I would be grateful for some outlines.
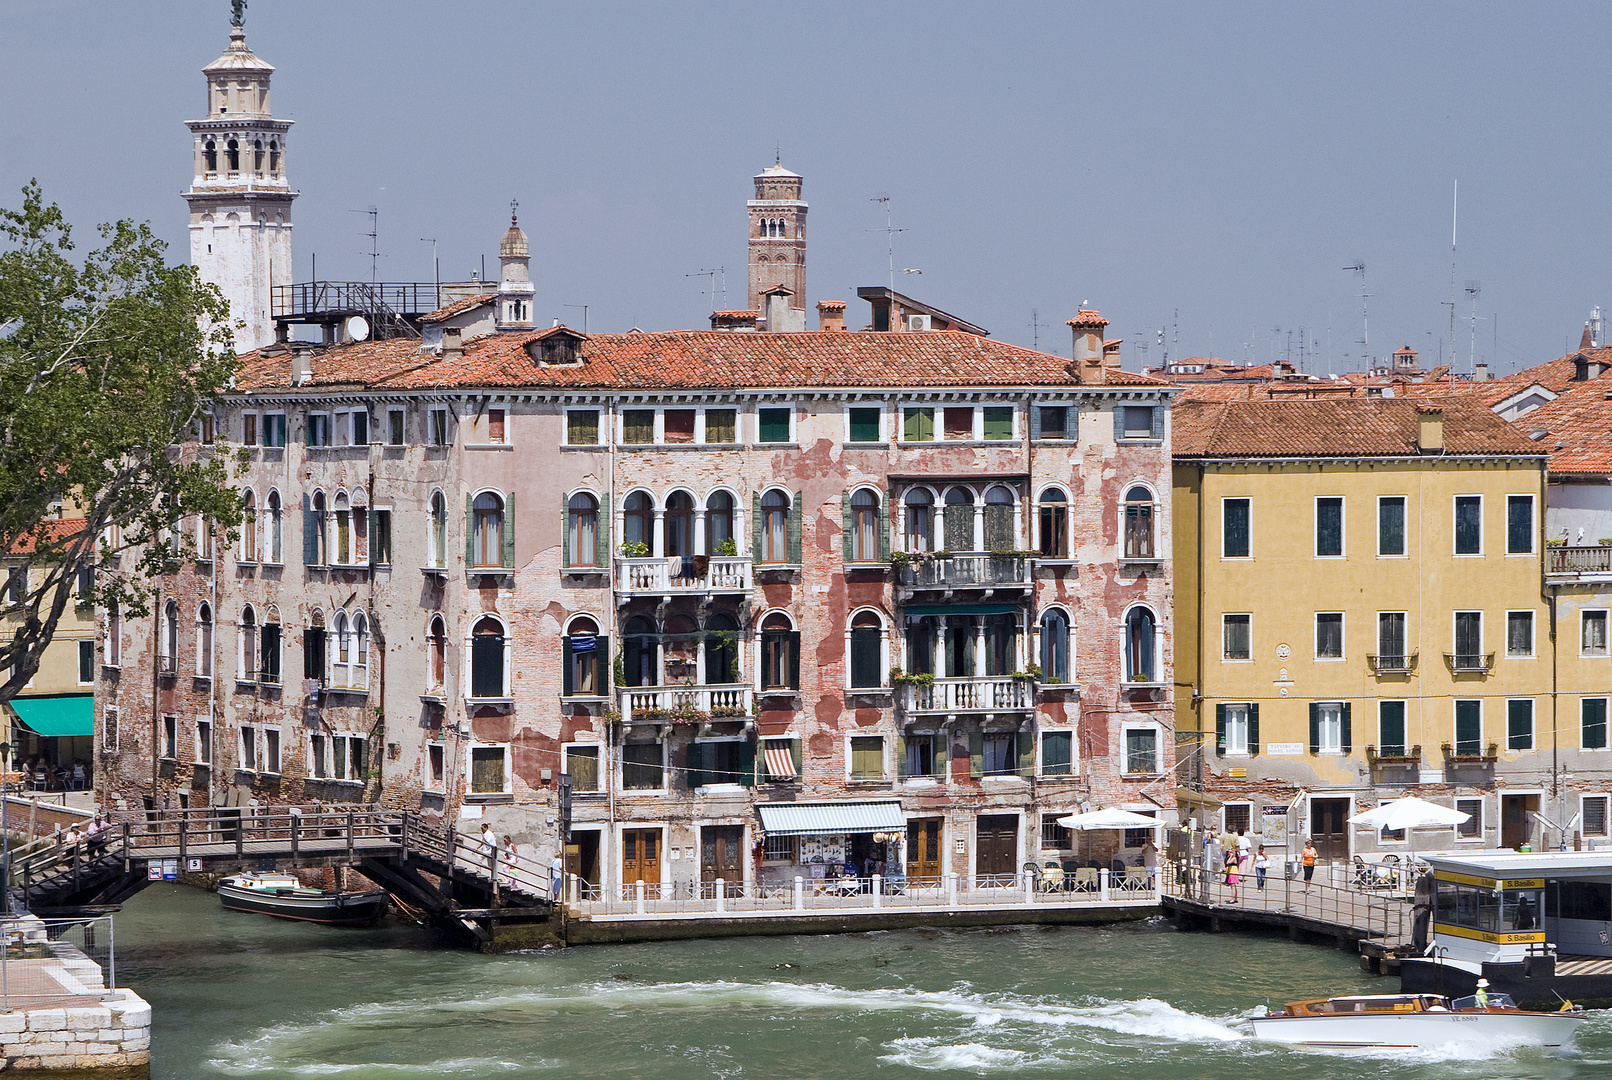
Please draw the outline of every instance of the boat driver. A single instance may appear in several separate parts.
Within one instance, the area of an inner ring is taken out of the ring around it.
[[[1489,1004],[1489,998],[1488,989],[1489,983],[1486,978],[1478,978],[1476,985],[1476,990],[1474,995],[1475,1005],[1479,1008],[1487,1008]]]

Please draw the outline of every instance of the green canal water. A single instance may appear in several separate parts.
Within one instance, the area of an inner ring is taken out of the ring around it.
[[[1612,1014],[1595,1014],[1571,1057],[1531,1051],[1389,1054],[1367,1057],[1301,1051],[1252,1041],[1240,1020],[1250,1009],[1297,998],[1391,987],[1361,974],[1352,955],[1271,937],[1177,933],[1161,921],[1110,928],[1008,928],[603,946],[490,957],[438,948],[429,932],[401,925],[347,932],[222,911],[213,895],[175,885],[158,885],[135,897],[116,922],[118,977],[153,1003],[153,1077],[526,1078],[748,1077],[753,1078],[986,1077],[1154,1080],[1484,1080],[1505,1077],[1587,1080],[1612,1076]]]

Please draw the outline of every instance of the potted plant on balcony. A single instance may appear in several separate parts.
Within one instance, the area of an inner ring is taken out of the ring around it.
[[[731,536],[717,542],[715,546],[714,555],[720,557],[736,557],[738,553],[736,542]]]
[[[642,541],[631,541],[620,544],[620,554],[626,558],[643,558],[649,556],[650,550],[647,544]]]
[[[665,719],[675,725],[682,726],[697,726],[709,723],[712,718],[712,714],[689,703],[683,703],[666,710],[659,710],[665,713]]]

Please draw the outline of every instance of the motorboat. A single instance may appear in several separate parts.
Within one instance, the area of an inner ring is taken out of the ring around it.
[[[1571,1047],[1578,1027],[1585,1019],[1583,1010],[1565,1001],[1561,1011],[1543,1012],[1519,1009],[1508,994],[1482,991],[1478,994],[1454,999],[1432,994],[1406,994],[1348,996],[1288,1003],[1283,1010],[1250,1018],[1255,1038],[1326,1049],[1415,1048],[1474,1043],[1508,1046]]]
[[[224,909],[267,914],[282,918],[332,925],[365,926],[372,924],[388,909],[389,894],[381,889],[359,892],[345,892],[325,890],[304,886],[294,875],[268,872],[249,872],[226,877],[219,881],[217,889]]]

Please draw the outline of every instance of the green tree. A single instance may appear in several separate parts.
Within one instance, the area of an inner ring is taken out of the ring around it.
[[[196,554],[197,520],[212,522],[218,543],[228,543],[241,518],[241,498],[230,482],[232,458],[221,447],[202,446],[195,436],[204,416],[237,371],[225,299],[188,266],[169,266],[149,226],[125,220],[100,226],[103,245],[75,262],[69,227],[57,205],[45,203],[37,180],[24,187],[21,210],[0,208],[0,554],[10,566],[28,565],[27,587],[7,585],[0,601],[0,701],[8,701],[32,678],[63,614],[72,603],[116,604],[126,616],[149,613],[150,579],[177,569],[182,559]],[[81,574],[94,585],[88,597],[78,596]]]

